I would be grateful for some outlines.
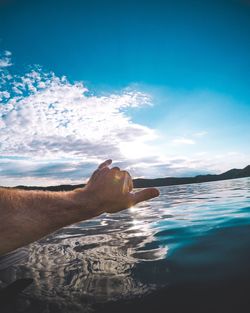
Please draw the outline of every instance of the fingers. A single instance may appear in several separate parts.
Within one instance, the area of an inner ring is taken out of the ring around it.
[[[133,182],[130,174],[126,171],[121,171],[122,174],[123,172],[124,178],[124,183],[127,187],[129,193],[130,192],[133,190]]]
[[[115,167],[111,168],[111,171],[120,171],[120,168],[118,167]]]
[[[109,165],[113,162],[112,161],[110,158],[99,165],[96,171],[95,170],[91,177],[94,180],[99,177],[100,174],[104,174],[107,172],[109,172],[111,176],[115,175],[115,183],[119,183],[117,182],[120,181],[123,193],[130,192],[133,190],[133,183],[132,179],[130,175],[127,171],[121,171],[119,167],[114,167],[111,169],[109,169]]]
[[[128,171],[124,170],[123,170],[120,172],[126,175],[131,179],[132,179],[131,176]]]
[[[99,171],[98,169],[94,171],[91,176],[91,179],[93,179],[98,175]]]
[[[91,176],[91,179],[94,180],[99,176],[101,170],[103,171],[104,169],[108,169],[108,166],[113,162],[111,161],[113,160],[109,159],[99,165],[97,169],[95,170]]]
[[[132,194],[132,205],[134,205],[140,202],[148,200],[155,197],[159,196],[159,192],[158,189],[154,188],[147,188]]]
[[[122,170],[122,172],[119,167],[114,167],[109,170],[109,176],[112,183],[113,184],[114,184],[119,188],[123,195],[124,194],[129,193],[133,188],[133,183],[130,174],[126,171]],[[100,172],[102,172],[108,168],[105,168],[105,169]]]
[[[99,171],[100,170],[108,166],[113,162],[111,161],[113,160],[109,159],[105,161],[98,166]]]

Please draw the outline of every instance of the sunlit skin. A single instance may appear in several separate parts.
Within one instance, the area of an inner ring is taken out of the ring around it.
[[[145,201],[158,196],[160,192],[155,188],[147,188],[133,193],[133,183],[130,174],[126,171],[122,171],[117,167],[109,168],[113,160],[107,160],[100,165],[97,170],[93,173],[86,186],[69,192],[23,191],[25,190],[7,189],[1,188],[0,191],[0,255],[4,254],[35,241],[65,226],[95,217],[103,213],[114,213],[135,205],[140,202]]]

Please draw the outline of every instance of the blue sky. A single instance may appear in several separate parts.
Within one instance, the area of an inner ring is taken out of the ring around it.
[[[167,176],[184,176],[210,172],[220,172],[233,167],[244,167],[250,163],[249,133],[250,97],[250,2],[246,0],[224,1],[114,1],[17,1],[11,0],[0,5],[0,50],[1,87],[0,134],[1,140],[0,153],[0,185],[31,184],[48,184],[64,182],[74,183],[85,179],[100,160],[110,156],[118,164],[131,171],[134,176],[154,177]]]

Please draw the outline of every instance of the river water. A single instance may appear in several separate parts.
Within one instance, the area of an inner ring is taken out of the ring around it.
[[[116,214],[106,215],[62,229],[56,233],[47,237],[16,252],[0,270],[0,287],[4,287],[19,279],[30,278],[34,281],[23,291],[14,296],[8,305],[11,312],[41,312],[45,313],[64,312],[215,312],[250,312],[250,306],[248,299],[248,292],[250,285],[250,178],[186,185],[160,187],[160,196],[152,200]]]

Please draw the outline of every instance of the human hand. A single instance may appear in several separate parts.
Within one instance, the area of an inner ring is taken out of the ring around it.
[[[116,167],[110,169],[111,160],[107,160],[99,166],[93,174],[85,187],[66,192],[29,191],[0,188],[0,211],[1,221],[0,238],[3,239],[0,243],[0,255],[11,251],[41,238],[65,226],[97,216],[105,212],[114,213],[132,206],[138,203],[159,196],[159,191],[155,188],[147,188],[137,192],[133,192],[133,182],[128,172],[122,171]]]
[[[159,191],[155,188],[147,188],[136,192],[132,192],[133,188],[133,184],[132,179],[130,175],[127,171],[122,171],[117,167],[109,168],[113,160],[107,160],[101,164],[98,168],[92,175],[87,184],[83,190],[85,199],[87,195],[89,205],[92,211],[95,215],[98,215],[105,212],[110,213],[114,213],[130,207],[138,203],[159,196]],[[80,189],[76,190],[80,201],[81,192]]]

